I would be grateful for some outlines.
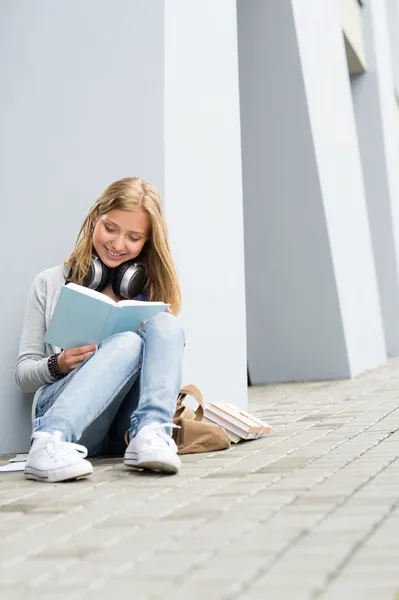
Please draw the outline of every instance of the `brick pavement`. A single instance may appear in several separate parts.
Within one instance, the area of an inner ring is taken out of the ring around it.
[[[273,425],[275,431],[263,439],[239,445],[221,453],[187,456],[179,476],[165,477],[128,471],[117,460],[96,460],[94,477],[87,481],[50,485],[25,481],[21,473],[0,474],[0,600],[30,598],[78,600],[112,598],[195,600],[297,600],[324,599],[399,600],[399,358],[384,367],[350,381],[307,383],[250,388],[250,409]]]

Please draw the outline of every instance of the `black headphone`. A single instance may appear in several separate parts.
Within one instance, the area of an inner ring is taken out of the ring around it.
[[[84,286],[100,292],[107,286],[110,281],[115,295],[125,299],[133,299],[143,291],[147,280],[145,266],[140,262],[136,262],[137,259],[127,261],[112,269],[105,265],[97,255],[93,254],[89,270],[83,281]]]

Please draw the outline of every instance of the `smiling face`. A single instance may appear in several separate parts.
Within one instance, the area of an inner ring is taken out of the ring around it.
[[[105,215],[99,216],[95,222],[93,237],[93,245],[96,252],[103,263],[110,268],[114,268],[126,261],[136,258],[142,250],[145,243],[148,239],[150,230],[150,221],[148,213],[142,207],[135,210],[112,210]]]

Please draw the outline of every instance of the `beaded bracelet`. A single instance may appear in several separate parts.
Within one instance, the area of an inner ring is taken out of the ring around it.
[[[60,354],[59,352],[58,354],[54,354],[49,357],[47,362],[49,371],[52,376],[57,379],[60,379],[66,376],[66,373],[61,372],[59,368],[57,359]]]

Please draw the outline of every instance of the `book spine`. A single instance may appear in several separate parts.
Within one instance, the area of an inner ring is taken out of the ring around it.
[[[259,426],[250,426],[241,420],[225,410],[214,405],[210,403],[207,408],[211,413],[215,414],[229,422],[231,422],[237,426],[242,430],[246,431],[248,433],[259,433],[264,429]]]
[[[223,418],[219,416],[210,411],[206,407],[205,412],[205,417],[209,420],[220,425],[226,429],[226,430],[231,431],[243,439],[254,439],[256,436],[256,434],[250,433]]]
[[[116,306],[110,305],[110,309],[101,332],[101,339],[102,341],[114,334],[116,324],[118,315]]]
[[[223,428],[226,432],[232,443],[238,443],[243,440],[242,436],[232,432],[226,427],[222,426]],[[202,420],[202,422],[215,424],[216,422],[209,419],[205,416],[204,416]],[[220,422],[216,424],[220,425]]]

